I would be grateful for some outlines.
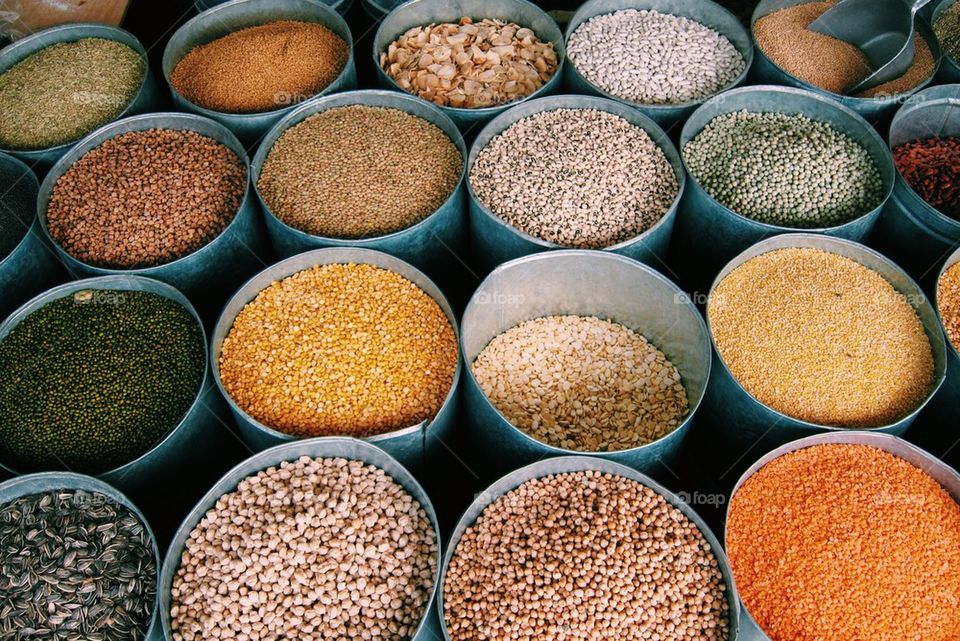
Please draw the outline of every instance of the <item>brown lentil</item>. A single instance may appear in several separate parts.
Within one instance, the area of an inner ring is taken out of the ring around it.
[[[229,640],[248,641],[363,639],[404,641],[412,637],[425,612],[436,573],[436,534],[423,506],[381,469],[341,458],[302,458],[267,469],[241,481],[235,491],[223,495],[191,532],[173,580],[170,615],[173,641]]]
[[[458,542],[443,583],[444,613],[447,629],[452,641],[529,641],[536,639],[596,640],[605,639],[631,640],[724,641],[728,638],[728,606],[723,578],[712,550],[698,527],[654,490],[628,478],[592,471],[552,475],[529,481],[491,503]]]
[[[834,2],[807,2],[778,10],[759,19],[754,25],[754,34],[758,46],[774,63],[796,78],[830,92],[843,95],[871,72],[871,67],[865,55],[856,46],[841,40],[809,30],[808,26],[832,6]],[[915,37],[916,51],[914,61],[908,71],[898,78],[858,94],[857,97],[874,97],[900,94],[917,87],[933,74],[935,67],[933,54],[926,40],[917,33]]]
[[[960,506],[933,478],[904,460],[874,447],[848,444],[827,444],[809,447],[779,457],[752,475],[732,497],[727,528],[727,550],[739,594],[754,619],[773,641],[904,641],[954,641],[960,634]]]
[[[192,131],[165,129],[126,132],[110,139],[83,155],[56,181],[47,210],[47,225],[52,238],[76,259],[96,266],[112,268],[137,268],[168,263],[199,249],[221,233],[237,213],[246,189],[246,168],[234,152],[215,140]]]
[[[535,92],[552,78],[559,64],[552,43],[541,41],[531,29],[501,20],[484,19],[476,23],[464,16],[458,23],[431,24],[410,29],[389,45],[387,51],[380,54],[380,65],[389,77],[393,78],[401,89],[440,105],[461,108],[482,108],[504,104],[521,99]]]
[[[498,217],[522,232],[559,245],[582,248],[603,248],[634,238],[656,224],[670,208],[679,190],[678,179],[664,152],[642,128],[617,115],[594,109],[558,109],[536,113],[521,119],[490,140],[477,155],[469,179],[477,199]]]
[[[638,333],[620,324],[592,317],[572,316],[553,316],[523,322],[494,338],[475,359],[472,370],[480,387],[498,410],[512,423],[538,440],[554,446],[584,451],[606,451],[627,449],[647,444],[673,431],[688,413],[688,402],[679,372],[664,354]]]
[[[120,42],[99,38],[85,38],[76,41],[53,44],[27,57],[0,75],[0,147],[21,150],[43,149],[72,142],[116,118],[133,100],[144,78],[146,64],[137,51]]]
[[[270,427],[299,437],[339,434],[369,436],[410,426],[435,416],[450,391],[458,357],[455,333],[442,309],[428,294],[399,274],[366,264],[333,264],[312,267],[270,285],[240,311],[224,341],[219,365],[221,381],[226,391],[244,411]]]
[[[937,301],[940,314],[946,334],[956,350],[960,350],[960,263],[956,263],[946,270],[941,277],[938,284]]]
[[[441,129],[425,120],[397,109],[352,105],[319,112],[285,131],[270,149],[258,181],[258,189],[273,213],[288,225],[314,235],[341,238],[361,238],[388,234],[411,226],[438,209],[459,183],[463,159],[457,147]]]
[[[221,112],[246,113],[275,110],[306,99],[320,92],[336,79],[347,63],[349,53],[346,41],[325,26],[317,23],[285,20],[239,30],[193,49],[177,63],[170,77],[171,85],[181,96],[205,108]]]
[[[709,298],[707,310],[717,351],[736,380],[757,400],[790,417],[822,425],[852,428],[871,428],[895,422],[915,409],[924,399],[932,386],[934,365],[931,346],[913,306],[878,273],[848,258],[812,248],[790,248],[770,252],[744,262],[723,279]]]

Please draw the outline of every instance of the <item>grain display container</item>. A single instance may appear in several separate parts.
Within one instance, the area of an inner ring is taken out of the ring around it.
[[[267,131],[288,112],[295,108],[295,103],[282,105],[271,111],[252,113],[228,113],[205,108],[181,96],[171,84],[171,75],[179,62],[193,49],[242,29],[284,20],[318,23],[326,27],[346,42],[348,49],[348,59],[340,74],[317,95],[324,95],[354,88],[357,82],[353,51],[353,39],[349,27],[339,13],[319,0],[231,0],[201,13],[184,24],[171,36],[164,50],[162,65],[163,74],[170,89],[175,106],[179,109],[215,120],[231,131],[243,144],[252,148]]]
[[[152,111],[164,103],[160,89],[149,67],[146,50],[136,37],[124,30],[113,26],[97,24],[75,23],[54,26],[31,34],[16,41],[0,51],[0,74],[28,57],[54,44],[75,42],[82,39],[95,38],[117,41],[131,48],[139,54],[143,62],[144,73],[138,91],[116,118]],[[41,176],[75,145],[77,140],[45,149],[31,150],[1,150],[36,168]]]
[[[565,42],[569,45],[570,37],[577,28],[594,17],[630,9],[641,11],[646,10],[687,18],[716,31],[727,38],[742,56],[745,63],[744,70],[721,90],[725,91],[740,86],[746,81],[754,56],[754,48],[750,35],[737,18],[726,8],[710,0],[697,0],[693,2],[678,2],[674,0],[590,0],[581,5],[571,19],[565,31]],[[583,77],[571,60],[567,60],[564,76],[565,87],[570,93],[593,95],[623,102],[635,108],[664,128],[683,122],[706,98],[677,104],[643,104],[619,98],[598,87]]]
[[[439,577],[441,552],[439,526],[430,498],[414,477],[400,462],[383,450],[369,443],[350,438],[326,437],[305,440],[275,446],[252,456],[229,471],[206,493],[184,520],[170,545],[160,577],[159,602],[160,618],[166,638],[172,639],[171,614],[171,590],[188,540],[193,530],[226,493],[233,492],[241,481],[266,469],[276,467],[283,463],[296,461],[302,457],[342,458],[363,463],[381,469],[417,501],[426,513],[436,538],[436,571],[430,601],[410,641],[430,641],[439,637],[434,595]]]
[[[449,137],[460,153],[465,168],[467,152],[463,140],[456,126],[440,108],[410,95],[379,89],[347,92],[310,100],[281,119],[265,137],[253,159],[252,180],[261,206],[265,214],[267,230],[276,255],[285,258],[308,250],[327,247],[357,247],[385,252],[410,263],[435,275],[437,271],[442,270],[465,240],[465,209],[464,179],[465,169],[461,167],[459,180],[453,191],[435,211],[411,226],[389,234],[363,238],[351,239],[317,236],[295,228],[282,221],[270,209],[257,186],[267,157],[276,142],[287,130],[313,115],[329,109],[357,105],[397,109],[433,124]]]
[[[930,85],[938,69],[948,64],[948,58],[944,55],[928,21],[918,14],[915,26],[917,32],[929,46],[933,56],[934,72],[926,79],[911,89],[895,95],[871,97],[859,97],[836,94],[799,79],[779,66],[757,45],[755,60],[750,77],[751,83],[760,84],[781,85],[800,88],[825,95],[859,114],[870,123],[876,123],[889,117],[906,100],[912,95]],[[778,10],[819,0],[761,0],[754,11],[751,22],[751,30],[755,29],[756,21]]]
[[[71,273],[81,277],[112,275],[132,275],[154,278],[178,288],[195,304],[204,320],[214,319],[230,292],[262,266],[263,238],[262,223],[248,184],[236,213],[224,229],[203,247],[178,259],[154,266],[129,269],[118,269],[95,266],[78,260],[51,239],[47,224],[47,211],[57,180],[88,152],[110,139],[129,132],[162,129],[192,131],[216,140],[234,152],[244,165],[249,177],[249,161],[245,150],[233,134],[221,124],[200,116],[180,113],[158,113],[131,117],[101,128],[78,143],[53,167],[41,185],[38,203],[39,221],[46,237],[51,240],[58,255]]]
[[[379,84],[386,89],[402,91],[399,86],[381,67],[380,57],[397,38],[410,29],[435,23],[458,23],[464,16],[477,21],[486,18],[512,22],[532,30],[541,41],[552,43],[556,56],[558,65],[550,79],[532,94],[511,103],[481,108],[458,108],[446,106],[440,107],[453,121],[469,141],[481,126],[499,114],[519,103],[556,92],[560,88],[564,64],[565,53],[563,34],[555,21],[546,12],[527,0],[485,0],[470,2],[462,0],[411,0],[396,7],[381,21],[374,37],[372,56]]]
[[[711,330],[715,356],[703,410],[710,424],[710,448],[716,459],[732,466],[745,465],[749,458],[769,451],[794,439],[826,432],[842,435],[851,429],[817,424],[789,416],[760,402],[736,379],[719,353]],[[946,347],[936,312],[917,284],[889,259],[864,246],[849,240],[814,234],[786,234],[760,241],[729,262],[717,276],[710,291],[711,298],[720,283],[734,270],[752,259],[776,250],[791,248],[811,248],[848,258],[882,276],[905,300],[916,313],[931,347],[933,360],[932,384],[923,400],[911,411],[898,420],[870,429],[870,433],[904,434],[943,383],[946,369]],[[706,324],[712,325],[709,312]]]
[[[685,294],[676,285],[651,268],[625,257],[599,251],[565,250],[523,257],[497,267],[481,284],[472,297],[463,315],[461,350],[465,364],[464,398],[471,455],[477,458],[474,468],[484,470],[486,479],[539,459],[579,453],[538,441],[511,423],[488,399],[472,371],[472,363],[491,340],[523,321],[555,315],[594,316],[624,325],[647,338],[679,371],[689,404],[688,414],[672,432],[646,445],[625,450],[590,454],[631,466],[645,472],[654,473],[676,456],[705,391],[711,368],[710,340],[703,319]]]
[[[689,289],[703,291],[725,263],[754,243],[773,236],[798,230],[794,228],[770,224],[749,218],[725,206],[709,195],[692,175],[680,205],[673,246],[678,271]],[[683,148],[692,140],[716,117],[745,110],[751,113],[780,113],[790,115],[804,115],[815,121],[826,123],[856,141],[865,149],[879,171],[883,186],[883,202],[893,189],[895,171],[889,149],[874,129],[861,117],[851,110],[822,95],[796,88],[768,86],[751,86],[731,90],[711,99],[694,112],[683,127],[680,142],[681,156],[687,164]],[[870,233],[882,209],[881,205],[843,224],[826,228],[801,230],[860,242]]]

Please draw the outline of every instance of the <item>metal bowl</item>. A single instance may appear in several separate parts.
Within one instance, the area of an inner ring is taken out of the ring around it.
[[[711,369],[710,339],[703,318],[686,295],[676,285],[650,267],[620,255],[592,250],[564,250],[523,257],[499,266],[480,284],[463,313],[461,349],[465,364],[465,413],[470,443],[469,454],[476,458],[474,468],[483,472],[486,479],[546,457],[586,453],[544,444],[513,425],[487,398],[472,372],[472,363],[492,339],[524,321],[554,315],[596,316],[623,324],[643,335],[667,356],[680,372],[689,403],[689,413],[675,430],[650,444],[620,451],[588,453],[593,456],[625,464],[649,474],[674,460],[703,398]]]
[[[594,17],[628,9],[647,10],[688,18],[714,30],[726,37],[743,57],[745,64],[744,70],[720,91],[725,91],[742,85],[746,81],[754,56],[754,47],[750,35],[739,20],[726,8],[710,0],[587,0],[576,12],[571,19],[565,32],[566,44],[577,28]],[[571,93],[594,95],[616,100],[632,106],[661,126],[667,128],[683,121],[707,98],[682,103],[656,105],[640,103],[618,97],[600,88],[582,76],[571,59],[565,68],[565,86]]]
[[[107,25],[87,23],[76,23],[54,26],[37,32],[16,41],[0,51],[0,74],[31,55],[53,44],[71,42],[89,38],[99,38],[117,41],[135,50],[141,57],[144,67],[144,74],[139,88],[130,102],[114,120],[131,115],[151,111],[159,106],[162,100],[158,85],[150,69],[146,51],[137,38],[125,30]],[[45,149],[29,150],[0,150],[17,158],[29,165],[38,169],[38,173],[42,173],[48,169],[78,141],[73,141]]]
[[[893,435],[860,431],[848,431],[810,436],[792,441],[768,453],[755,462],[738,480],[733,491],[733,497],[746,481],[768,463],[788,453],[814,446],[828,444],[855,444],[868,446],[882,450],[900,458],[920,469],[932,477],[946,489],[954,499],[960,501],[960,475],[934,456]],[[742,603],[740,623],[744,641],[773,641],[760,628],[744,604]],[[729,530],[730,501],[728,505],[725,531]]]
[[[354,88],[357,82],[353,50],[353,38],[347,24],[339,13],[319,0],[230,0],[213,7],[194,17],[175,31],[165,47],[162,62],[162,71],[176,107],[181,110],[201,115],[221,123],[246,145],[255,146],[263,135],[282,117],[296,107],[297,102],[289,99],[283,101],[277,96],[278,108],[270,111],[251,113],[228,113],[205,108],[187,99],[178,93],[171,83],[171,76],[178,63],[193,49],[242,29],[283,20],[293,20],[318,23],[328,28],[345,41],[348,47],[348,59],[338,77],[316,95],[319,96]]]
[[[338,457],[359,461],[382,469],[423,507],[433,527],[437,543],[437,568],[430,600],[411,641],[431,641],[439,636],[435,627],[436,615],[434,611],[436,585],[438,581],[441,555],[441,540],[437,517],[429,497],[414,477],[402,464],[378,447],[356,439],[335,437],[325,437],[303,440],[276,446],[254,455],[230,470],[202,498],[184,520],[169,547],[160,577],[159,598],[160,619],[166,639],[173,639],[170,614],[173,579],[179,567],[186,543],[195,527],[224,494],[235,491],[239,483],[246,478],[286,461],[295,461],[303,456],[318,458]]]
[[[379,58],[392,42],[409,29],[434,23],[458,22],[464,16],[478,20],[486,18],[506,20],[532,29],[541,41],[553,43],[559,65],[550,80],[527,97],[507,104],[483,108],[457,108],[445,106],[438,107],[451,118],[465,136],[499,114],[516,105],[535,98],[556,92],[560,86],[564,67],[565,49],[563,35],[555,21],[544,11],[527,0],[411,0],[397,6],[381,21],[374,37],[372,56],[379,84],[385,88],[406,93],[382,69]]]
[[[656,223],[639,235],[603,249],[610,252],[624,255],[651,265],[662,266],[669,248],[676,215],[686,183],[686,176],[679,154],[667,135],[653,120],[623,102],[593,96],[563,95],[535,99],[513,107],[493,119],[480,131],[471,147],[467,165],[467,189],[469,196],[469,218],[472,241],[478,259],[489,268],[522,256],[549,250],[564,249],[559,245],[530,235],[510,225],[490,210],[476,195],[469,179],[478,155],[492,139],[520,120],[538,113],[560,109],[594,109],[617,115],[647,132],[666,157],[673,169],[678,183],[678,192],[670,207]]]
[[[281,261],[261,272],[245,283],[228,302],[214,328],[212,337],[211,366],[217,387],[229,405],[238,425],[240,436],[252,451],[259,451],[278,444],[296,441],[297,437],[272,428],[252,417],[237,404],[223,386],[220,376],[219,364],[223,343],[240,311],[264,289],[279,280],[318,265],[353,263],[373,265],[396,273],[409,280],[434,299],[447,316],[455,335],[459,339],[458,325],[452,310],[439,288],[424,274],[402,260],[381,252],[360,248],[324,248],[306,252]],[[363,439],[378,446],[418,473],[424,473],[435,454],[445,449],[455,425],[457,405],[457,392],[461,366],[458,359],[452,385],[435,418],[401,429]]]
[[[252,182],[266,219],[267,228],[276,256],[287,257],[312,249],[327,247],[361,247],[385,252],[431,272],[444,269],[446,257],[462,245],[465,239],[464,202],[465,198],[463,186],[467,154],[466,147],[456,126],[438,107],[408,94],[378,90],[363,90],[346,92],[311,100],[303,104],[281,119],[267,134],[254,157],[252,165]],[[455,188],[439,208],[422,220],[404,229],[384,235],[366,238],[348,239],[317,236],[295,228],[283,222],[273,213],[259,191],[258,184],[263,165],[274,144],[286,130],[318,112],[351,105],[363,105],[398,109],[418,117],[440,128],[456,146],[463,160],[459,180]]]

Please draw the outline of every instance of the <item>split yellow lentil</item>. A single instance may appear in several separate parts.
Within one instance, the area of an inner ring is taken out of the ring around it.
[[[957,641],[960,631],[960,504],[927,473],[893,454],[869,446],[849,444],[824,444],[797,450],[773,460],[750,477],[732,497],[727,528],[727,551],[738,591],[751,615],[772,641]]]
[[[813,248],[788,248],[767,253],[743,263],[723,279],[711,295],[707,307],[713,337],[721,358],[741,385],[760,402],[788,416],[817,424],[850,428],[871,428],[895,422],[915,409],[928,394],[933,381],[934,364],[931,346],[914,308],[880,274],[848,258]]]
[[[370,436],[414,425],[435,416],[450,390],[458,358],[455,332],[439,304],[420,288],[397,273],[366,264],[333,264],[312,267],[269,285],[241,310],[225,340],[218,365],[223,387],[240,408],[265,425],[299,437],[333,435]]]
[[[955,349],[960,350],[960,263],[956,263],[944,272],[939,281],[937,297],[939,311],[946,334]]]

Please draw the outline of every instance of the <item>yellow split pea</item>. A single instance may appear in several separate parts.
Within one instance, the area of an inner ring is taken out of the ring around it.
[[[404,428],[436,416],[453,383],[458,354],[454,330],[438,303],[409,280],[391,271],[364,264],[334,264],[313,267],[271,284],[241,310],[224,342],[219,364],[221,381],[228,394],[246,412],[266,426],[300,437],[331,435],[369,436]]]

